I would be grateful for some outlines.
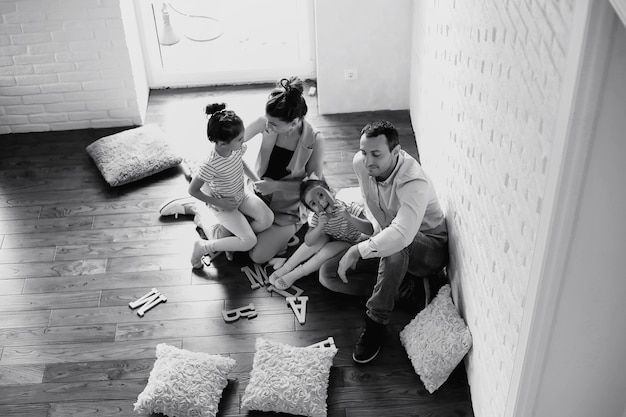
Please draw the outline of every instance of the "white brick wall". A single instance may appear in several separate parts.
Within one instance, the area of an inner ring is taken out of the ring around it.
[[[451,273],[456,301],[472,332],[474,345],[466,363],[475,415],[482,417],[496,417],[504,414],[525,301],[531,261],[541,212],[543,195],[565,59],[573,0],[520,0],[486,1],[431,0],[414,2],[411,95],[411,113],[423,164],[434,179],[447,213],[451,236]]]
[[[130,36],[135,36],[130,25],[122,20],[123,12],[132,9],[120,0],[0,0],[0,134],[135,125],[142,125],[147,99],[147,86],[144,73],[142,58],[126,43],[126,33],[131,30]]]

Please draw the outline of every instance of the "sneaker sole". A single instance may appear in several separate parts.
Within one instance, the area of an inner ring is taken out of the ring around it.
[[[360,360],[356,358],[354,352],[352,356],[354,362],[361,364],[369,363],[371,361],[376,358],[376,357],[380,351],[380,345],[377,350],[373,355],[368,358],[364,359],[360,359]]]
[[[182,198],[177,198],[166,202],[162,204],[159,208],[159,214],[162,216],[170,216],[187,215],[183,206],[179,203],[178,202],[182,200],[186,200],[189,198],[184,197]],[[168,206],[174,205],[175,204],[180,204],[182,208],[182,213],[179,211],[173,211],[175,210],[169,211],[164,213],[164,212]]]

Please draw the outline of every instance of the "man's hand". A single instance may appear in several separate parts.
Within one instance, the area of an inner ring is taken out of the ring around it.
[[[340,260],[337,271],[340,278],[344,283],[348,283],[346,273],[348,269],[354,269],[357,263],[361,256],[356,245],[352,245],[347,251]]]

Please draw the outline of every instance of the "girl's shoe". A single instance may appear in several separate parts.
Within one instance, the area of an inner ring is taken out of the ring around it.
[[[179,215],[191,215],[195,214],[196,210],[195,209],[196,199],[192,197],[186,197],[182,198],[178,198],[166,201],[160,206],[159,210],[160,216],[167,216],[174,215],[177,219]]]

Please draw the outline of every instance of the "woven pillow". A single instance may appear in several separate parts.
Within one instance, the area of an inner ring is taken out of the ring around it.
[[[171,417],[214,417],[217,412],[222,393],[228,382],[227,375],[235,367],[236,363],[234,359],[218,355],[210,355],[205,353],[189,351],[162,343],[157,345],[156,350],[157,359],[150,374],[146,387],[139,395],[134,405],[134,411],[146,413],[161,413]]]
[[[177,153],[168,142],[164,134],[156,124],[149,124],[144,126],[123,131],[116,134],[100,138],[86,147],[86,151],[91,157],[107,183],[112,186],[120,186],[144,178],[180,164],[183,157]]]
[[[330,369],[333,359],[337,352],[337,347],[296,347],[268,341],[262,338],[257,338],[256,347],[250,379],[242,397],[242,409],[279,412],[314,417],[327,417],[327,400]]]
[[[416,372],[429,392],[432,393],[444,383],[472,346],[472,340],[470,332],[463,319],[458,312],[451,297],[450,285],[446,284],[439,291],[437,295],[428,306],[421,311],[399,334],[401,342],[405,349]]]

